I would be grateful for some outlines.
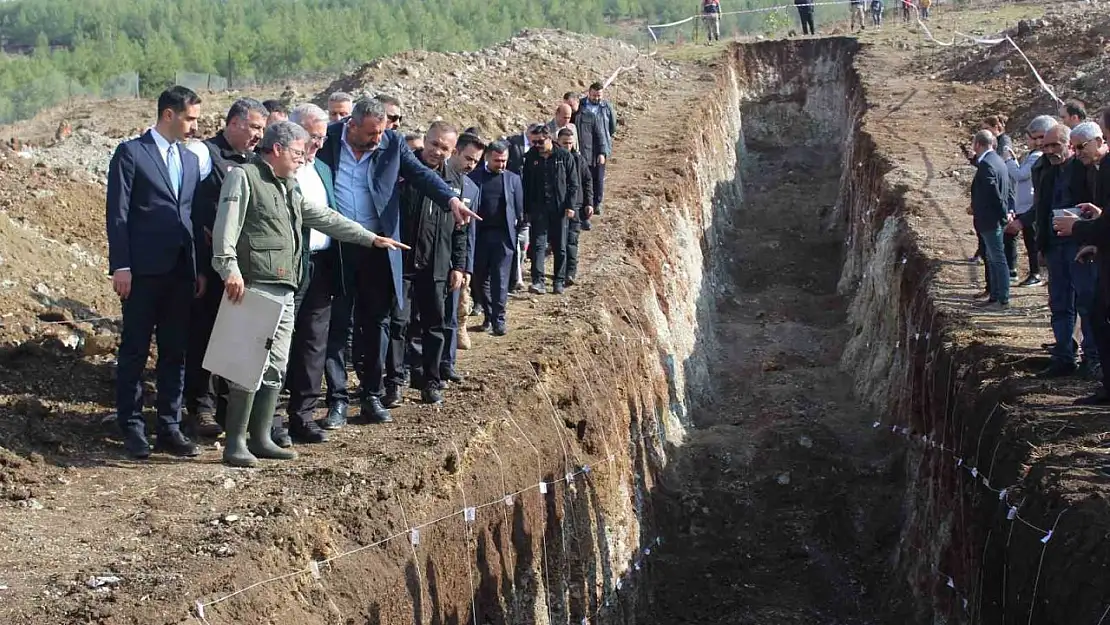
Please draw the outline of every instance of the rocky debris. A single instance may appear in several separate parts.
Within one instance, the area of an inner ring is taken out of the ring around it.
[[[591,82],[607,80],[618,67],[633,67],[617,76],[607,97],[616,103],[618,111],[641,103],[663,84],[677,76],[675,67],[669,62],[646,56],[642,51],[626,43],[556,30],[537,30],[524,32],[508,41],[479,51],[454,53],[408,52],[384,59],[376,59],[334,82],[316,96],[315,102],[322,105],[333,91],[343,91],[357,95],[389,94],[402,100],[405,116],[405,131],[420,131],[432,120],[445,119],[463,126],[479,125],[491,138],[520,132],[528,123],[550,119],[564,92],[584,93]],[[574,68],[562,74],[550,72],[549,67]]]

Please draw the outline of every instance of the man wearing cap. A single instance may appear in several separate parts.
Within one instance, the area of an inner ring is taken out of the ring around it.
[[[531,226],[531,237],[530,241],[532,260],[530,293],[541,294],[546,292],[544,269],[547,247],[551,245],[554,257],[553,290],[554,294],[562,294],[565,286],[566,270],[566,240],[568,220],[576,217],[575,200],[579,190],[576,162],[572,154],[554,143],[545,124],[535,124],[529,131],[536,139],[525,156],[523,171],[524,204]]]

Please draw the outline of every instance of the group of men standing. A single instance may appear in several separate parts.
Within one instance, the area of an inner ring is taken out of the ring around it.
[[[1025,129],[1030,151],[1019,160],[1008,136],[983,128],[973,138],[971,158],[977,169],[972,185],[970,210],[986,261],[988,289],[980,306],[999,313],[1009,308],[1011,280],[1017,280],[1016,250],[1009,249],[1019,235],[1025,238],[1031,273],[1021,286],[1041,285],[1040,267],[1048,268],[1048,298],[1054,342],[1045,346],[1051,353],[1050,364],[1037,374],[1044,379],[1079,374],[1102,381],[1102,387],[1090,396],[1075,400],[1080,405],[1110,405],[1110,370],[1100,362],[1103,354],[1110,354],[1110,217],[1103,216],[1103,210],[1110,206],[1110,109],[1104,110],[1096,120],[1088,119],[1084,105],[1076,100],[1062,105],[1058,117],[1044,115],[1034,118]],[[1078,317],[1082,340],[1074,339]]]
[[[292,442],[327,442],[327,431],[345,426],[348,416],[347,365],[352,364],[362,385],[360,418],[367,423],[388,423],[407,383],[419,388],[423,403],[439,404],[446,383],[463,381],[455,368],[456,349],[470,347],[466,327],[471,293],[485,318],[479,329],[500,336],[507,333],[505,310],[510,289],[519,285],[523,257],[531,252],[531,292],[544,293],[544,263],[549,247],[555,257],[554,292],[573,284],[577,261],[577,235],[600,210],[607,162],[617,118],[597,83],[584,98],[567,93],[552,122],[532,124],[524,134],[490,143],[477,128],[460,129],[442,120],[430,124],[415,152],[400,133],[401,102],[388,96],[354,98],[342,92],[330,95],[327,111],[308,103],[287,110],[280,102],[240,99],[228,110],[224,130],[203,142],[192,141],[202,99],[185,87],[172,87],[159,96],[157,121],[150,130],[118,147],[110,164],[106,216],[113,287],[122,301],[123,320],[117,381],[117,414],[128,455],[141,460],[157,450],[188,458],[200,454],[193,439],[226,433],[225,463],[253,467],[260,458],[293,459]],[[282,313],[268,350],[260,388],[245,388],[210,373],[202,366],[220,307],[237,305],[250,296],[279,301]],[[146,437],[141,380],[153,335],[158,345],[156,441],[153,450]],[[326,380],[328,413],[318,421],[315,413]],[[282,389],[289,391],[288,417],[276,413]]]

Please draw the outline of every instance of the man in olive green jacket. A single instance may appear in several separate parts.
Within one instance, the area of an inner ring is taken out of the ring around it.
[[[302,127],[287,121],[280,121],[268,127],[259,146],[261,160],[229,170],[222,186],[213,236],[213,267],[224,281],[226,298],[234,305],[240,302],[247,289],[283,302],[283,309],[263,373],[261,387],[256,391],[232,385],[229,393],[224,462],[233,466],[255,466],[259,458],[294,459],[297,453],[277,446],[271,439],[270,432],[279,393],[283,385],[294,321],[294,295],[303,275],[303,228],[312,228],[343,242],[389,249],[408,249],[392,239],[378,236],[329,208],[306,203],[295,181],[295,172],[305,161],[307,133]]]

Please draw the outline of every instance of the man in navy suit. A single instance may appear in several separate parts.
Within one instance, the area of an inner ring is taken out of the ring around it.
[[[1003,228],[1013,217],[1009,211],[1013,189],[1009,172],[1004,162],[994,149],[996,142],[994,135],[988,130],[981,130],[974,137],[972,147],[977,158],[977,171],[971,185],[971,210],[975,229],[981,238],[989,274],[990,297],[984,305],[989,308],[1000,310],[1008,307],[1010,294],[1009,267],[1004,253]]]
[[[524,194],[520,176],[508,170],[509,147],[505,142],[497,141],[487,147],[484,165],[473,172],[471,178],[479,188],[480,200],[477,212],[483,221],[474,225],[474,254],[473,295],[486,316],[480,330],[485,331],[491,328],[494,335],[503,336],[506,332],[505,310],[508,297],[514,250],[517,233],[524,220],[523,198]]]
[[[443,210],[450,210],[457,224],[466,224],[476,214],[466,207],[442,178],[419,161],[397,131],[386,129],[389,122],[383,102],[368,98],[359,98],[349,118],[328,126],[326,143],[316,156],[333,172],[336,207],[343,215],[353,219],[371,231],[396,240],[400,240],[400,213],[397,181],[402,176]],[[396,308],[402,307],[402,259],[400,250],[355,247],[342,249],[346,257],[353,260],[356,291],[356,323],[364,329],[367,352],[364,356],[360,376],[364,390],[362,410],[364,420],[373,423],[392,422],[390,413],[383,404],[383,377],[389,340],[389,321]],[[399,393],[392,400],[400,401]]]
[[[190,207],[202,174],[197,156],[184,147],[183,141],[195,133],[201,100],[195,92],[177,85],[163,92],[158,99],[158,118],[154,127],[135,139],[124,142],[116,150],[109,167],[106,209],[109,261],[114,289],[122,301],[123,325],[117,372],[117,412],[128,455],[139,460],[149,457],[151,449],[146,439],[141,378],[149,353],[151,335],[156,333],[158,351],[156,449],[187,458],[199,455],[199,449],[180,430],[185,356],[188,338],[189,313],[193,298],[201,296],[205,288],[204,274],[196,272],[197,242],[204,234],[195,232]]]

